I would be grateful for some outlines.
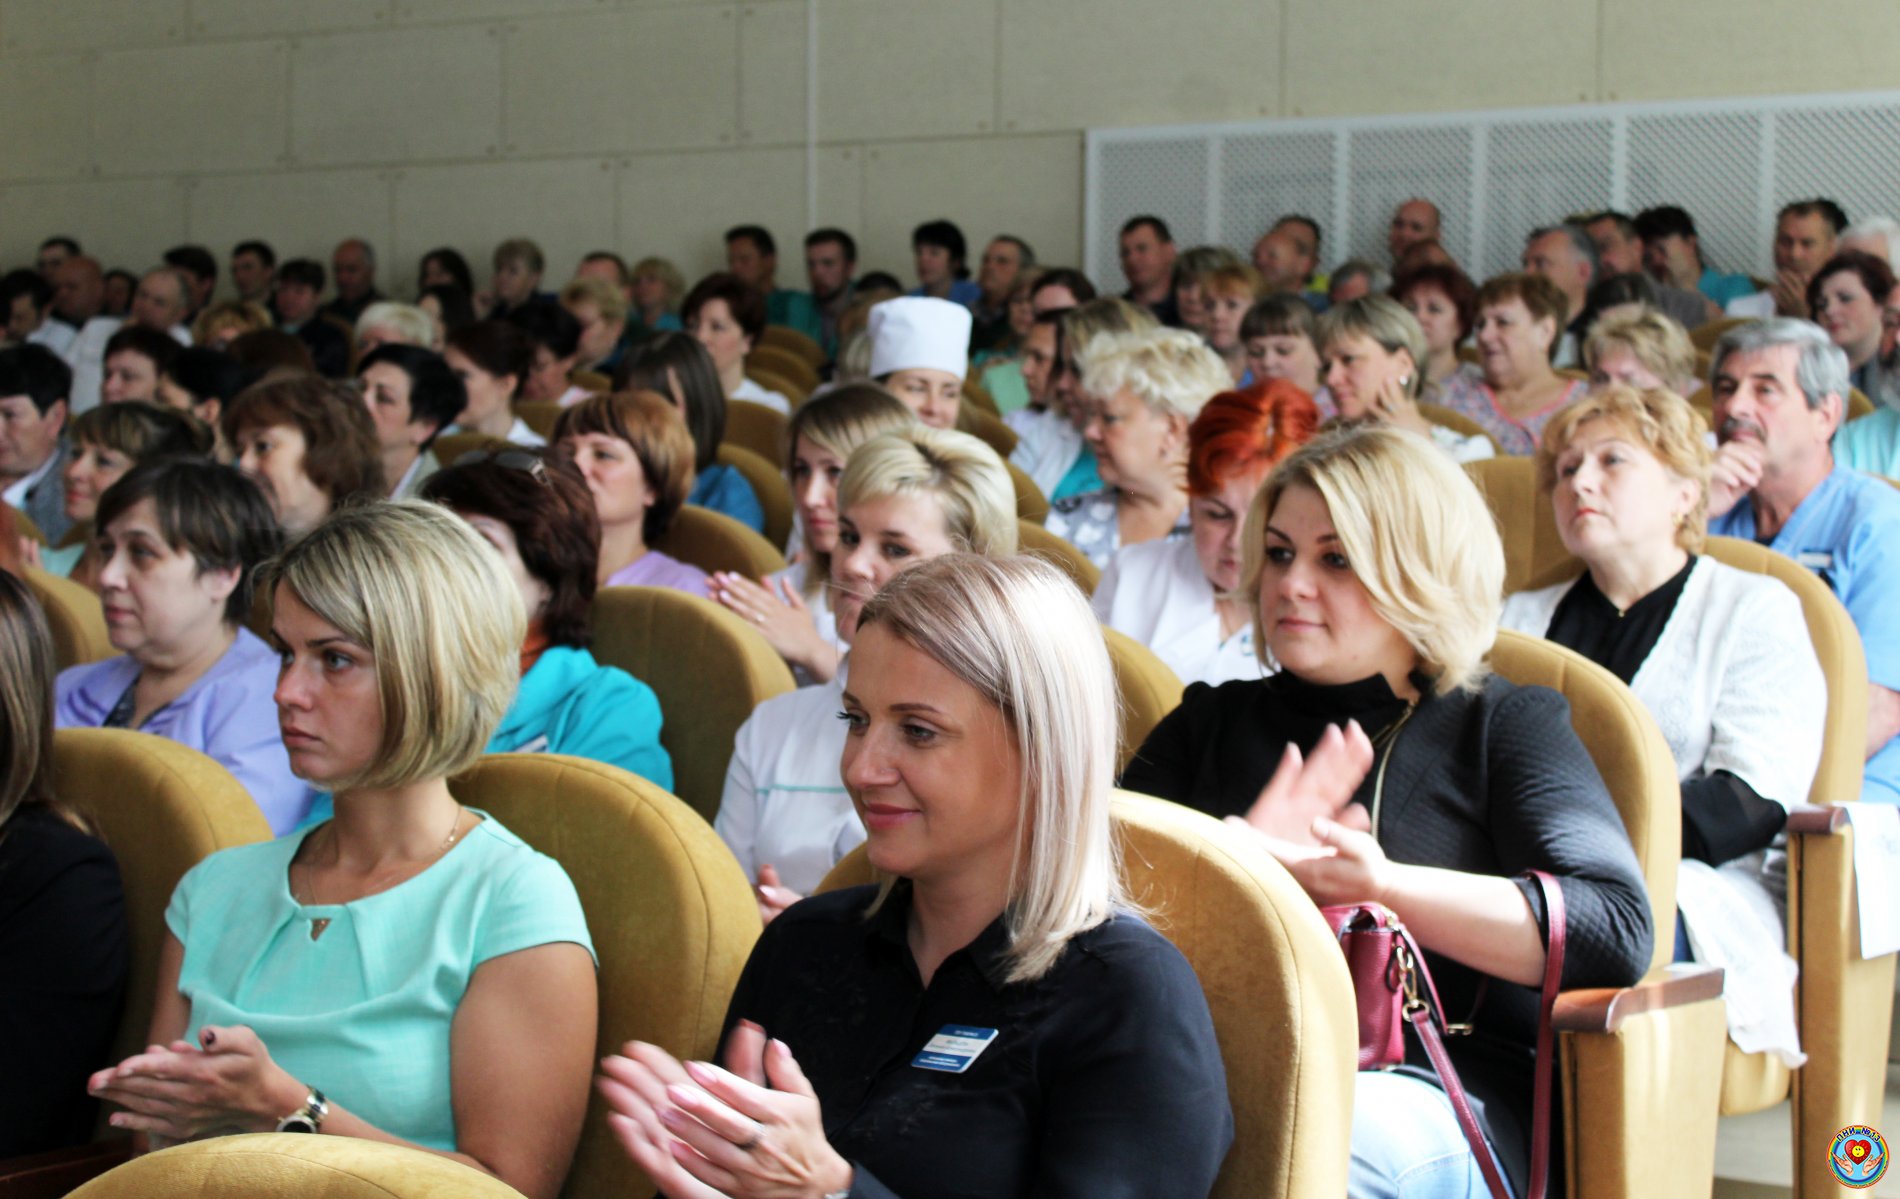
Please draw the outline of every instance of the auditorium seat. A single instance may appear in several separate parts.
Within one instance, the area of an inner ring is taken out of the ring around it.
[[[479,451],[502,451],[513,447],[513,443],[501,438],[478,432],[458,432],[438,436],[430,446],[442,467],[454,466],[464,455]]]
[[[45,536],[35,521],[22,510],[8,505],[11,519],[16,534],[30,539],[43,545],[47,542]]]
[[[1689,331],[1689,341],[1699,351],[1711,351],[1722,335],[1730,330],[1753,322],[1757,318],[1743,317],[1724,317],[1706,322]]]
[[[52,635],[55,663],[60,670],[113,657],[120,652],[111,644],[99,597],[85,586],[43,570],[27,567],[23,572],[24,580],[45,613]]]
[[[577,369],[569,372],[568,381],[571,386],[581,388],[590,392],[603,393],[612,391],[612,381],[609,374],[591,370]]]
[[[811,391],[777,372],[765,368],[748,365],[745,369],[745,376],[767,391],[776,392],[785,397],[790,408],[794,411],[806,401]]]
[[[1117,772],[1123,769],[1161,720],[1180,705],[1185,686],[1171,668],[1143,644],[1112,628],[1102,626],[1116,680],[1120,721]]]
[[[1475,419],[1451,409],[1436,404],[1420,403],[1417,406],[1421,414],[1430,424],[1449,429],[1463,437],[1482,436],[1492,447],[1494,456],[1502,454],[1494,436]]]
[[[183,1144],[132,1160],[72,1192],[70,1199],[254,1199],[258,1196],[301,1196],[328,1199],[520,1199],[519,1192],[480,1170],[423,1150],[347,1137],[271,1133],[220,1137]]]
[[[1101,571],[1078,549],[1066,539],[1046,529],[1041,523],[1019,518],[1019,549],[1021,553],[1043,558],[1063,570],[1085,595],[1092,595],[1101,578]]]
[[[1505,555],[1504,595],[1525,589],[1534,580],[1556,581],[1549,573],[1574,561],[1558,535],[1551,499],[1538,485],[1535,459],[1523,455],[1480,460],[1464,464],[1464,469],[1477,485],[1497,524]]]
[[[688,504],[681,507],[668,530],[651,546],[704,572],[731,571],[756,579],[785,568],[786,562],[781,552],[764,536],[732,517],[695,505]]]
[[[1567,1193],[1575,1199],[1634,1199],[1639,1196],[1709,1195],[1713,1184],[1716,1116],[1726,1024],[1719,969],[1672,962],[1677,867],[1680,859],[1680,799],[1674,763],[1654,720],[1633,693],[1610,673],[1567,648],[1505,630],[1494,644],[1490,663],[1498,675],[1516,684],[1550,687],[1569,703],[1572,725],[1600,773],[1622,816],[1648,889],[1655,935],[1649,970],[1636,986],[1565,992],[1558,1000],[1554,1021],[1560,1053],[1553,1090],[1562,1095],[1563,1144],[1588,1149],[1566,1155]]]
[[[490,813],[533,848],[557,860],[576,887],[599,961],[599,1016],[596,1057],[617,1052],[629,1039],[653,1043],[680,1059],[714,1059],[725,1009],[761,926],[757,905],[743,871],[709,824],[679,799],[639,776],[592,760],[544,754],[500,754],[485,756],[475,769],[450,783],[458,800]],[[606,1120],[607,1110],[598,1093],[592,1095],[575,1163],[562,1193],[565,1199],[615,1199],[652,1194],[654,1189],[617,1144]]]
[[[750,374],[754,368],[767,371],[794,384],[807,396],[818,387],[821,381],[816,368],[798,354],[775,346],[761,343],[755,345],[752,351],[746,355],[746,373]]]
[[[710,822],[717,813],[736,732],[759,702],[795,688],[790,670],[769,643],[745,621],[714,601],[667,588],[611,587],[597,591],[592,610],[595,659],[625,670],[654,689],[663,717],[661,741],[672,759],[676,794]]]
[[[757,347],[783,350],[796,356],[815,370],[822,368],[825,362],[825,355],[819,344],[803,332],[786,326],[768,324],[757,341]]]
[[[1047,518],[1050,508],[1048,499],[1027,472],[1005,460],[1004,465],[1010,475],[1015,492],[1018,518],[1040,525]]]
[[[1000,409],[989,390],[981,383],[976,369],[972,368],[966,376],[962,385],[963,398],[968,403],[1000,419],[1001,415]]]
[[[1018,438],[1014,430],[998,417],[966,401],[961,403],[955,429],[974,435],[987,443],[1006,461],[1017,444]]]
[[[562,410],[561,405],[553,401],[517,401],[514,405],[515,414],[534,432],[545,439],[552,440],[554,428]]]
[[[734,469],[747,481],[760,504],[763,514],[763,536],[773,549],[782,555],[789,539],[794,521],[794,506],[789,484],[775,460],[763,456],[741,445],[728,440],[720,444],[715,451],[716,462]]]
[[[1345,1194],[1357,1035],[1352,983],[1336,943],[1306,893],[1265,849],[1247,839],[1231,836],[1212,817],[1151,797],[1117,791],[1112,808],[1128,891],[1192,965],[1203,987],[1219,1040],[1235,1122],[1235,1138],[1212,1193],[1213,1199],[1317,1199]],[[819,887],[822,892],[874,880],[862,846],[841,861]]]
[[[741,447],[775,465],[785,462],[788,456],[787,433],[789,418],[773,409],[752,401],[736,400],[728,402],[723,442]]]

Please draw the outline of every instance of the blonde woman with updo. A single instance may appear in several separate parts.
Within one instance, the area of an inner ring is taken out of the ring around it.
[[[852,453],[838,485],[838,542],[829,559],[832,606],[840,642],[852,643],[861,607],[892,577],[922,561],[959,550],[998,557],[1015,553],[1019,543],[1013,485],[998,455],[978,438],[953,431],[914,426],[866,441]],[[836,718],[847,681],[847,660],[841,660],[835,678],[761,703],[738,733],[715,826],[757,886],[762,913],[768,920],[815,886],[830,868],[865,837],[837,769],[845,730]]]
[[[1667,390],[1686,397],[1698,388],[1696,351],[1683,327],[1657,310],[1644,308],[1632,312],[1607,314],[1592,326],[1582,346],[1583,361],[1589,373],[1592,388],[1601,389],[1617,383],[1642,391]]]
[[[1486,658],[1496,634],[1504,561],[1491,513],[1465,472],[1421,437],[1375,423],[1325,432],[1276,466],[1247,515],[1243,572],[1260,651],[1279,671],[1266,679],[1189,686],[1179,707],[1156,727],[1123,775],[1123,786],[1227,817],[1234,833],[1275,853],[1318,905],[1378,901],[1398,914],[1424,949],[1447,1012],[1468,1013],[1473,1033],[1448,1040],[1449,1057],[1482,1111],[1479,1121],[1517,1195],[1528,1194],[1533,1060],[1547,939],[1542,894],[1527,872],[1547,871],[1561,887],[1569,936],[1561,987],[1629,986],[1648,966],[1654,932],[1644,880],[1616,806],[1571,725],[1565,701],[1550,689],[1517,686],[1487,672]],[[1415,1039],[1407,1058],[1417,1071],[1362,1072],[1356,1080],[1350,1195],[1391,1195],[1433,1171],[1433,1195],[1489,1196],[1474,1156]]]
[[[438,1153],[496,1177],[533,1199],[552,1199],[560,1191],[585,1113],[596,1022],[595,958],[576,892],[563,870],[484,813],[458,804],[446,780],[475,764],[514,695],[526,619],[519,593],[494,551],[459,517],[432,502],[383,501],[342,510],[277,559],[269,573],[272,642],[282,660],[274,698],[285,748],[299,777],[334,793],[334,818],[304,832],[212,854],[181,879],[168,907],[148,1049],[91,1078],[92,1093],[121,1107],[111,1125],[144,1133],[156,1144],[241,1132],[298,1131],[353,1137]]]
[[[1827,700],[1825,683],[1796,594],[1776,579],[1730,567],[1703,555],[1712,457],[1702,416],[1672,392],[1611,385],[1564,410],[1546,426],[1537,459],[1541,487],[1551,496],[1562,542],[1586,567],[1578,577],[1506,600],[1503,625],[1574,649],[1623,679],[1654,716],[1675,761],[1681,786],[1683,863],[1678,877],[1678,956],[1724,967],[1731,1036],[1746,1052],[1776,1051],[1792,1067],[1802,1062],[1793,1017],[1793,963],[1784,959],[1785,894],[1769,877],[1767,856],[1793,805],[1806,800],[1820,757]]]
[[[1222,1060],[1201,986],[1183,956],[1125,898],[1108,808],[1116,738],[1114,678],[1100,633],[1079,591],[1057,569],[1039,560],[959,553],[901,572],[862,606],[834,767],[868,831],[867,857],[881,881],[805,900],[770,924],[752,953],[728,1009],[719,1068],[636,1042],[603,1063],[600,1086],[625,1151],[668,1199],[982,1196],[986,1199],[1208,1196],[1234,1134]],[[960,1028],[988,1046],[957,1067],[938,1052]]]

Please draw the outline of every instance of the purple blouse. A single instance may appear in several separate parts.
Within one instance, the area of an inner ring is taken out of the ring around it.
[[[705,598],[711,598],[705,573],[656,550],[649,549],[646,553],[608,578],[603,586],[636,586],[665,587],[679,590]]]
[[[298,827],[316,793],[292,773],[281,737],[273,695],[280,667],[279,656],[249,629],[240,628],[230,649],[183,694],[148,717],[138,731],[165,737],[215,758],[245,787],[278,835]],[[70,667],[57,678],[55,719],[56,727],[101,727],[141,672],[137,662],[124,655],[106,661]]]
[[[1476,420],[1495,440],[1504,455],[1531,455],[1535,452],[1543,427],[1554,414],[1581,396],[1588,385],[1582,380],[1571,381],[1556,402],[1521,420],[1510,418],[1497,407],[1494,394],[1475,365],[1467,364],[1444,380],[1436,402],[1440,405]]]

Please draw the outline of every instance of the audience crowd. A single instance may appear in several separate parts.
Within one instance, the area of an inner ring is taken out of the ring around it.
[[[902,271],[867,270],[849,231],[815,229],[789,264],[762,225],[725,231],[726,268],[691,283],[667,260],[590,252],[564,280],[528,237],[494,246],[485,278],[452,246],[422,256],[414,295],[383,292],[374,247],[350,237],[322,263],[246,239],[227,258],[179,245],[142,273],[108,269],[63,235],[0,280],[0,1019],[27,1048],[0,1086],[0,1159],[85,1142],[98,1104],[147,1148],[235,1131],[313,1131],[416,1146],[478,1167],[533,1197],[558,1193],[587,1110],[596,1016],[596,939],[563,866],[453,794],[450,781],[485,754],[558,753],[605,763],[667,791],[697,768],[725,771],[713,828],[752,885],[763,931],[731,999],[716,1066],[632,1042],[593,1077],[623,1152],[668,1196],[1207,1195],[1236,1131],[1214,1026],[1193,969],[1123,883],[1108,805],[1115,786],[1226,819],[1205,834],[1272,853],[1317,905],[1381,901],[1414,932],[1447,1005],[1476,1030],[1451,1046],[1487,1149],[1518,1196],[1532,1192],[1532,1064],[1553,919],[1532,871],[1562,891],[1565,989],[1633,984],[1658,946],[1725,971],[1731,1039],[1799,1066],[1782,850],[1823,755],[1829,690],[1795,590],[1724,562],[1721,537],[1753,541],[1818,576],[1859,631],[1869,682],[1862,794],[1826,799],[1900,802],[1900,224],[1811,198],[1779,210],[1769,279],[1719,271],[1682,206],[1558,215],[1525,235],[1519,270],[1476,279],[1445,251],[1438,206],[1414,197],[1392,211],[1384,258],[1327,260],[1318,222],[1288,213],[1248,247],[1177,246],[1165,220],[1137,214],[1119,228],[1120,280],[1088,279],[1006,232],[974,244],[948,219],[918,224]],[[241,784],[276,837],[201,860],[169,896],[146,1050],[111,1062],[135,920],[101,829],[53,770],[55,728],[126,728],[199,750]],[[1680,780],[1676,925],[1654,928],[1644,875],[1611,795],[1555,692],[1506,682],[1488,666],[1500,628],[1549,640],[1603,667],[1656,719]],[[603,590],[658,587],[797,684],[756,706],[708,764],[684,697],[632,674],[596,643]],[[1452,1103],[1413,1042],[1409,1069],[1357,1076],[1349,1193],[1391,1196],[1433,1170],[1437,1195],[1489,1194]],[[1534,474],[1570,562],[1507,597],[1500,527],[1471,472],[1514,458]],[[1118,749],[1117,680],[1136,652],[1186,685],[1177,708]],[[53,635],[77,603],[114,653],[56,663]],[[826,877],[856,852],[880,884],[827,890]]]

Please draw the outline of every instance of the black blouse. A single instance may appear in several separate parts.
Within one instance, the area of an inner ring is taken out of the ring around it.
[[[88,1074],[106,1065],[121,1009],[129,962],[124,896],[116,859],[103,843],[71,826],[37,802],[20,807],[0,830],[0,1159],[85,1143],[91,1136],[95,1105],[85,1089]]]
[[[745,1017],[787,1043],[819,1096],[830,1145],[854,1164],[853,1196],[868,1199],[1197,1197],[1207,1196],[1234,1134],[1223,1066],[1203,993],[1191,968],[1175,947],[1138,917],[1122,915],[1075,937],[1050,971],[1032,984],[1005,982],[1007,930],[1000,918],[970,945],[947,958],[925,988],[907,944],[909,885],[901,883],[878,913],[865,917],[876,888],[854,888],[802,900],[769,925],[750,957],[727,1014],[726,1030]],[[961,1074],[916,1065],[930,1041],[951,1026],[996,1031],[996,1036]]]
[[[1547,687],[1519,687],[1493,675],[1475,691],[1438,696],[1425,689],[1414,713],[1390,742],[1377,839],[1391,861],[1514,878],[1543,927],[1542,898],[1525,873],[1540,868],[1559,879],[1566,903],[1568,939],[1562,982],[1565,988],[1630,985],[1642,976],[1651,955],[1653,931],[1646,886],[1616,807],[1571,725],[1565,700]],[[1378,677],[1339,687],[1313,685],[1284,671],[1267,679],[1189,686],[1179,707],[1157,726],[1125,772],[1120,785],[1222,816],[1246,812],[1270,776],[1290,740],[1308,750],[1326,725],[1355,717],[1370,735],[1390,725],[1403,705]],[[1473,1013],[1474,1034],[1448,1039],[1447,1046],[1469,1092],[1482,1105],[1484,1122],[1519,1195],[1526,1192],[1538,992],[1533,989],[1490,979],[1443,956],[1428,953],[1428,961],[1450,1019]],[[1377,771],[1374,767],[1353,800],[1370,807]],[[1408,1042],[1410,1061],[1427,1066],[1418,1045]],[[1552,1179],[1563,1176],[1553,1158]]]

